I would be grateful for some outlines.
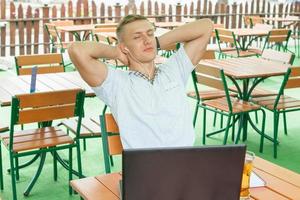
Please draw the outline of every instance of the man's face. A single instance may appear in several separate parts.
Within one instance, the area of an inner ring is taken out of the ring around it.
[[[122,37],[124,45],[127,47],[130,52],[132,56],[140,62],[144,63],[145,62],[152,62],[154,59],[156,55],[156,43],[154,35],[154,28],[152,24],[146,20],[139,20],[125,25],[122,33]]]

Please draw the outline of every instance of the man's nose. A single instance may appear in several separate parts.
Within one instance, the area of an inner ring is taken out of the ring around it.
[[[143,38],[144,43],[147,44],[149,43],[151,39],[150,38],[148,35],[144,35]]]

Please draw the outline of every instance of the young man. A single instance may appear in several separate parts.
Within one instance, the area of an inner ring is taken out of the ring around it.
[[[123,148],[171,147],[182,146],[192,146],[194,142],[194,131],[192,123],[192,115],[189,108],[188,101],[186,96],[185,89],[188,79],[194,67],[200,60],[205,51],[213,29],[213,23],[208,19],[203,19],[184,25],[166,33],[158,38],[153,37],[155,30],[153,26],[144,16],[136,15],[128,15],[119,24],[117,30],[117,35],[119,44],[115,47],[99,43],[91,42],[76,42],[71,45],[68,51],[71,59],[82,77],[93,89],[99,98],[105,102],[109,107],[119,127]],[[158,45],[161,49],[178,42],[185,44],[163,64],[159,66],[155,66],[154,62],[157,52]],[[104,63],[98,60],[99,58],[118,59],[129,67],[128,71],[121,70],[110,68]]]

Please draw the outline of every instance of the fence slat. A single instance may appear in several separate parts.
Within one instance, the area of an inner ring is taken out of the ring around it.
[[[95,17],[97,16],[97,9],[96,5],[94,1],[92,1],[92,16]],[[92,20],[93,24],[97,24],[97,19],[96,18]]]
[[[32,47],[31,49],[32,43],[31,45],[32,29],[32,23],[31,21],[27,21],[26,24],[26,44],[27,42],[26,49],[26,54],[31,54],[31,51]],[[32,10],[31,6],[29,6],[27,7],[26,18],[32,18]]]
[[[146,7],[148,7],[147,11],[147,15],[152,15],[152,5],[151,0],[148,0],[147,4],[148,6]]]
[[[68,3],[68,17],[73,17],[73,2],[70,0]],[[73,41],[73,34],[71,33],[69,33],[69,40],[72,41]]]
[[[84,17],[88,17],[89,15],[89,5],[88,0],[83,0],[83,13]],[[90,24],[91,22],[91,20],[89,19],[85,19],[83,22],[83,24]]]
[[[165,3],[162,3],[161,6],[161,15],[165,15],[166,13],[165,7]],[[161,16],[160,21],[165,22],[166,21],[166,17],[162,17]]]
[[[45,23],[48,23],[49,21],[49,12],[50,8],[46,5],[42,8],[43,10],[43,31],[44,47],[44,53],[50,52],[49,40],[49,36],[47,32],[45,27]]]
[[[201,1],[199,0],[197,2],[197,6],[196,11],[197,15],[200,15],[201,9]]]
[[[38,46],[39,40],[39,28],[40,30],[39,26],[40,22],[39,20],[34,20],[33,24],[34,28],[34,54],[38,54],[39,52],[39,44]],[[36,19],[40,17],[39,13],[39,9],[37,8],[35,9],[34,18]]]
[[[176,8],[176,21],[179,22],[181,21],[181,16],[182,12],[181,14],[182,10],[182,5],[179,3],[177,3]]]
[[[100,23],[105,23],[105,17],[104,19],[105,13],[105,4],[102,2],[100,6],[100,14],[101,20],[100,18]]]
[[[2,45],[0,50],[1,52],[1,56],[5,56],[6,54],[6,47],[5,49],[6,41],[6,26],[0,28],[1,36],[1,45]],[[4,0],[0,1],[1,5],[0,5],[1,7],[0,9],[1,15],[0,17],[3,21],[6,17],[6,2],[7,1]]]
[[[22,56],[25,53],[24,48],[24,23],[25,22],[21,21],[18,23],[18,27],[19,43],[19,52]],[[18,19],[24,19],[23,11],[23,7],[21,3],[18,7]]]
[[[15,54],[15,37],[16,33],[15,35],[16,27],[16,22],[12,21],[11,20],[9,27],[10,25],[10,44],[11,46],[10,51],[10,55],[14,56]],[[15,6],[13,2],[11,2],[10,5],[10,19],[16,19]]]
[[[173,6],[169,5],[169,12],[168,10],[169,16],[169,22],[172,22],[173,21],[172,12],[172,7]]]

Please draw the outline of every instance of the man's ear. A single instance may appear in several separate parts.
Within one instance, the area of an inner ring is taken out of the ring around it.
[[[128,54],[129,53],[129,49],[126,47],[124,43],[120,43],[120,46],[121,50],[124,54]]]

